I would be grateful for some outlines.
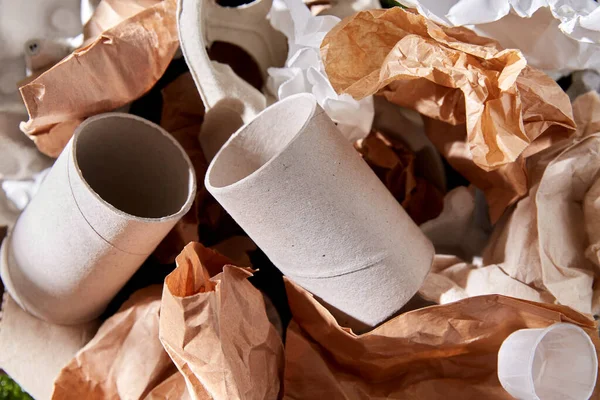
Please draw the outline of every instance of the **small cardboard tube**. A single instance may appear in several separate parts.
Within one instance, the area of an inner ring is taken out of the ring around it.
[[[141,118],[129,114],[107,113],[90,118],[80,125],[41,186],[39,191],[19,218],[11,234],[5,239],[0,256],[2,277],[8,290],[23,309],[40,318],[54,323],[73,324],[89,321],[100,315],[108,303],[139,267],[183,215],[189,210],[195,197],[196,183],[192,165],[187,155],[175,139],[160,127]]]
[[[283,273],[318,297],[341,324],[360,332],[377,325],[396,313],[418,290],[429,270],[433,259],[433,246],[336,127],[310,94],[298,94],[280,101],[265,110],[231,137],[211,162],[205,180],[206,188],[232,216]]]

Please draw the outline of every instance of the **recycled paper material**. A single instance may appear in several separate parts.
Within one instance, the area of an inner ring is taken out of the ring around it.
[[[210,160],[225,142],[239,127],[248,122],[267,105],[266,98],[262,93],[233,72],[229,66],[210,60],[206,49],[215,41],[222,41],[238,45],[253,57],[266,77],[267,67],[280,66],[285,62],[285,38],[270,26],[266,17],[271,7],[272,0],[258,0],[240,7],[222,7],[212,0],[179,0],[177,20],[181,50],[189,67],[207,112],[206,119],[200,135],[200,139],[206,158]]]
[[[51,395],[54,381],[58,376],[61,370],[72,358],[94,335],[99,325],[98,320],[79,325],[67,326],[52,324],[34,317],[23,310],[19,306],[6,291],[0,307],[0,368],[12,377],[24,390],[37,399],[49,399]]]
[[[38,135],[44,133],[52,133],[51,128],[58,124],[84,118],[121,107],[139,97],[151,88],[162,75],[166,69],[178,47],[175,13],[176,4],[174,0],[163,0],[155,5],[145,9],[100,34],[92,42],[77,50],[33,81],[19,88],[29,114],[29,120],[21,125],[21,130],[30,135]],[[42,152],[56,154],[57,142],[51,141],[52,137],[46,137],[44,142],[37,143]],[[64,143],[64,136],[59,135],[58,142]],[[46,150],[49,146],[53,150]]]
[[[443,204],[443,193],[433,184],[416,171],[416,155],[412,152],[400,141],[395,141],[378,132],[371,132],[367,137],[356,142],[355,147],[373,170],[407,212],[416,224],[421,224],[436,217],[442,212]]]
[[[349,398],[376,399],[512,399],[497,380],[497,354],[501,344],[511,333],[519,329],[546,327],[558,322],[570,322],[582,327],[591,337],[597,353],[600,349],[596,322],[567,307],[537,303],[496,295],[473,297],[441,306],[432,306],[405,313],[394,318],[370,332],[362,335],[357,335],[337,324],[333,316],[308,293],[290,280],[286,278],[286,288],[293,319],[288,328],[286,337],[285,360],[284,399]],[[600,392],[597,387],[592,398],[597,398]]]
[[[485,171],[473,163],[473,157],[466,139],[466,129],[464,124],[455,126],[435,119],[424,117],[424,124],[427,135],[453,168],[484,193],[487,201],[491,221],[494,223],[500,218],[507,207],[515,203],[527,194],[527,173],[523,156],[518,157],[517,160],[492,171]]]
[[[433,257],[433,247],[396,200],[339,131],[311,94],[298,94],[286,98],[271,106],[231,137],[210,164],[205,180],[207,189],[270,259],[284,274],[316,295],[341,322],[358,330],[368,329],[390,317],[413,297],[428,271]]]
[[[323,41],[321,48],[325,70],[335,90],[339,93],[347,93],[358,99],[377,93],[384,95],[391,102],[414,109],[427,116],[456,125],[465,123],[467,128],[466,142],[475,164],[485,170],[490,171],[515,161],[542,134],[560,134],[567,137],[575,129],[569,98],[552,79],[539,71],[527,66],[524,58],[518,50],[503,50],[494,40],[482,38],[463,28],[445,28],[409,11],[396,7],[388,10],[364,11],[346,19],[329,32]]]
[[[116,399],[143,399],[158,385],[176,372],[176,368],[162,346],[158,336],[159,328],[159,312],[161,304],[161,286],[153,285],[135,292],[123,305],[118,312],[104,322],[92,340],[76,354],[72,360],[64,366],[54,383],[52,399],[87,399],[91,400]]]
[[[252,273],[248,270],[233,266],[229,259],[197,243],[190,243],[177,258],[177,269],[166,278],[163,294],[160,316],[160,340],[175,364],[186,379],[187,387],[193,398],[202,399],[277,399],[280,388],[280,377],[283,359],[283,348],[280,336],[268,319],[262,295],[248,280]]]
[[[437,255],[432,269],[419,291],[420,295],[427,300],[440,304],[445,304],[470,297],[493,294],[499,294],[525,300],[550,303],[554,302],[554,297],[547,292],[538,290],[510,277],[502,268],[502,266],[492,264],[483,266],[478,266],[467,263],[453,256]]]
[[[34,315],[57,323],[72,324],[93,319],[101,313],[109,302],[183,215],[187,213],[195,197],[195,178],[191,163],[184,151],[170,135],[159,127],[139,117],[127,114],[107,113],[86,120],[78,129],[75,135],[54,165],[37,194],[19,218],[11,234],[3,243],[0,261],[2,277],[8,290],[22,307]]]
[[[373,130],[380,132],[393,141],[399,141],[406,145],[416,156],[416,166],[422,176],[437,187],[441,191],[445,192],[446,188],[446,171],[440,153],[426,135],[424,121],[422,115],[415,111],[407,108],[401,107],[388,101],[382,96],[374,96],[375,116],[373,122]]]
[[[597,188],[599,166],[597,153],[600,143],[600,98],[597,93],[591,92],[576,99],[573,107],[578,127],[575,141],[566,141],[549,148],[535,156],[530,162],[531,188],[528,196],[519,202],[512,213],[505,216],[495,229],[484,258],[484,264],[498,263],[502,265],[503,270],[514,279],[551,294],[558,302],[585,313],[599,313],[600,293],[595,293],[594,285],[600,263],[597,250],[600,242],[597,208],[595,204],[599,194]]]
[[[441,2],[436,0],[401,0],[403,5],[416,8],[420,14],[438,23],[450,26],[469,26],[482,36],[493,38],[506,48],[520,48],[530,65],[554,74],[567,74],[575,70],[590,69],[600,70],[600,6],[594,0],[541,0],[537,1],[515,0],[486,1],[480,0],[454,0]]]
[[[311,93],[316,97],[319,104],[347,138],[351,142],[364,138],[370,132],[374,114],[373,97],[367,97],[358,102],[347,95],[337,95],[326,76],[319,51],[321,43],[327,32],[341,20],[333,15],[320,16],[313,16],[307,6],[300,0],[274,0],[273,6],[270,13],[270,20],[274,27],[285,34],[288,40],[288,56],[284,68],[268,68],[269,78],[267,87],[280,100],[291,95],[299,93]],[[344,5],[352,7],[351,2],[343,1]]]

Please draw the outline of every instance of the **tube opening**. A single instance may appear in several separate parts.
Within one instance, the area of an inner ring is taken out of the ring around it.
[[[586,399],[590,397],[593,391],[597,376],[597,359],[594,346],[590,339],[584,331],[576,327],[565,324],[556,324],[547,329],[535,349],[532,368],[532,375],[535,394],[541,399],[561,399],[565,398],[580,399]]]
[[[213,188],[222,188],[238,182],[248,177],[260,169],[272,160],[286,148],[300,132],[313,114],[316,106],[316,99],[311,95],[302,94],[291,96],[276,103],[262,112],[246,126],[242,128],[229,139],[215,157],[207,173],[207,184]]]
[[[182,149],[173,138],[157,126],[141,118],[126,114],[111,113],[92,118],[82,124],[73,142],[74,161],[83,179],[100,198],[120,211],[140,218],[166,218],[177,214],[184,209],[193,196],[195,179],[193,170],[189,160]]]

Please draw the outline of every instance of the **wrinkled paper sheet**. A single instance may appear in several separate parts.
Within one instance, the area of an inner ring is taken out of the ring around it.
[[[111,18],[106,17],[108,5],[100,4],[88,26],[95,26],[95,15],[99,18],[98,26],[109,26],[125,16],[122,21],[104,31],[87,44],[78,49],[40,76],[19,88],[29,114],[29,120],[21,124],[21,130],[32,136],[38,147],[45,154],[56,157],[64,147],[81,121],[90,116],[116,109],[129,103],[144,94],[155,84],[165,71],[178,47],[177,31],[175,18],[176,0],[164,0],[159,2],[141,1],[125,2],[118,7],[120,14]],[[149,8],[141,6],[155,3]],[[113,5],[115,1],[103,0]]]
[[[493,38],[506,48],[519,48],[527,58],[528,64],[557,76],[584,69],[594,69],[600,71],[600,5],[592,0],[504,0],[496,1],[474,0],[452,0],[448,1],[430,0],[401,0],[402,5],[416,8],[421,14],[437,23],[449,26],[468,26],[482,36]]]
[[[359,101],[355,100],[349,95],[338,95],[329,82],[325,73],[319,50],[322,41],[326,34],[341,20],[337,17],[332,15],[313,16],[307,6],[300,0],[274,0],[269,19],[274,28],[284,33],[288,40],[288,55],[284,68],[268,68],[269,79],[266,87],[280,100],[297,93],[311,93],[316,97],[317,101],[327,114],[338,126],[343,135],[351,142],[365,138],[369,133],[374,119],[374,106],[372,97],[367,97]],[[349,2],[343,2],[347,7]]]
[[[586,314],[600,314],[600,291],[597,287],[597,279],[600,273],[600,207],[598,203],[600,196],[600,96],[593,91],[576,99],[573,106],[578,128],[575,138],[560,142],[535,155],[530,159],[529,170],[531,188],[527,196],[518,202],[496,225],[483,256],[483,266],[476,266],[451,258],[443,259],[438,256],[431,272],[421,290],[421,294],[429,300],[442,303],[480,294],[497,293],[537,301],[562,304]]]
[[[552,79],[541,72],[528,66],[520,51],[512,49],[504,50],[493,40],[482,38],[463,28],[445,28],[417,14],[396,7],[388,10],[364,11],[346,19],[329,32],[323,41],[321,49],[326,72],[337,93],[347,93],[358,99],[376,93],[383,95],[391,102],[413,109],[429,117],[454,125],[467,125],[457,145],[463,144],[461,161],[467,165],[462,169],[480,169],[489,172],[515,164],[514,171],[499,172],[500,187],[505,189],[502,200],[492,199],[496,203],[492,219],[497,219],[505,207],[523,195],[523,187],[526,183],[526,175],[518,171],[520,159],[538,151],[555,141],[571,135],[575,127],[569,98]],[[431,139],[444,156],[453,159],[455,150],[450,143],[462,134],[456,132],[453,138],[444,143]]]
[[[280,377],[283,359],[283,347],[280,336],[268,319],[262,294],[247,280],[252,274],[250,270],[233,266],[230,259],[197,243],[190,243],[177,258],[177,269],[165,279],[160,320],[160,340],[185,379],[192,397],[202,399],[276,399],[280,389]]]

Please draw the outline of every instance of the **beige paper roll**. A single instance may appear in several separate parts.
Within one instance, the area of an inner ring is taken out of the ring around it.
[[[283,273],[316,295],[342,324],[360,330],[377,325],[395,313],[416,293],[429,270],[433,259],[433,247],[381,182],[342,135],[310,94],[300,94],[286,98],[263,111],[255,119],[232,136],[216,156],[209,167],[205,182],[206,187]]]
[[[175,224],[189,209],[195,196],[196,182],[191,162],[179,144],[163,129],[141,118],[127,114],[109,113],[87,119],[77,130],[69,143],[59,157],[37,194],[17,221],[13,231],[3,244],[0,261],[2,277],[9,291],[21,306],[35,316],[55,323],[72,324],[88,321],[98,316],[117,292],[127,281]]]

